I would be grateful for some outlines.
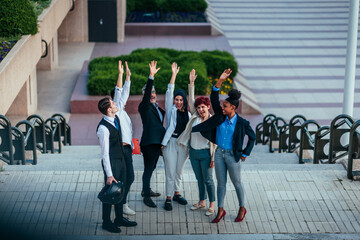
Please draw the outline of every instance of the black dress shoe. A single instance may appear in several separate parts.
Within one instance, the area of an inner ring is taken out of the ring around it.
[[[152,208],[156,208],[157,206],[152,200],[150,197],[144,197],[143,201],[146,206],[147,204],[147,206]]]
[[[182,205],[186,205],[188,203],[186,199],[179,194],[180,195],[175,195],[173,196],[173,200],[178,202],[178,203]]]
[[[173,207],[172,209],[172,204],[171,199],[166,199],[164,207],[164,209],[168,211],[172,211]]]
[[[122,219],[118,221],[119,220],[115,220],[114,222],[118,227],[122,226],[129,227],[133,227],[137,226],[137,222],[128,220],[128,219],[123,217]]]
[[[151,189],[150,191],[150,197],[157,197],[161,196],[161,194],[156,192],[153,192]],[[142,190],[141,195],[143,197],[144,197],[144,193]]]
[[[115,224],[111,222],[103,222],[102,227],[104,229],[110,232],[115,233],[120,233],[121,231],[121,229]]]

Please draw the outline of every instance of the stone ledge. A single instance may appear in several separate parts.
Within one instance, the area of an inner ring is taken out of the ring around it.
[[[125,35],[128,36],[151,35],[179,35],[184,36],[184,35],[188,36],[211,35],[211,27],[212,29],[211,23],[205,23],[125,23]]]

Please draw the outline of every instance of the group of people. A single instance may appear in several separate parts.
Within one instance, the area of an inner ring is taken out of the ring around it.
[[[188,156],[197,180],[199,191],[199,201],[193,203],[190,210],[206,209],[206,199],[209,198],[209,206],[204,214],[208,216],[215,214],[215,185],[213,179],[213,172],[214,166],[217,180],[217,194],[218,208],[217,215],[211,222],[216,223],[225,217],[224,202],[228,173],[235,188],[239,203],[239,210],[234,222],[241,222],[247,213],[244,202],[244,191],[241,179],[241,163],[249,156],[255,141],[255,134],[248,121],[239,116],[236,112],[241,95],[240,91],[233,89],[229,91],[228,96],[221,106],[219,99],[219,91],[222,84],[231,74],[231,69],[225,69],[213,89],[209,98],[202,96],[195,99],[194,91],[197,75],[194,69],[189,73],[188,98],[185,90],[181,89],[175,90],[176,77],[180,69],[176,63],[172,63],[172,74],[165,96],[165,111],[158,105],[154,84],[156,72],[160,71],[155,60],[149,64],[150,72],[148,80],[143,89],[143,98],[138,108],[142,120],[143,130],[140,143],[140,147],[144,160],[144,170],[142,178],[143,185],[141,194],[145,205],[153,208],[157,207],[152,198],[162,195],[153,191],[150,186],[151,176],[156,167],[160,154],[164,160],[166,184],[164,210],[172,211],[172,200],[184,206],[189,202],[180,194],[182,174]],[[128,220],[122,214],[134,215],[135,213],[126,203],[126,198],[134,178],[134,171],[132,161],[132,128],[131,121],[124,108],[130,92],[130,79],[131,73],[126,61],[126,78],[124,86],[122,80],[124,68],[119,60],[119,75],[116,87],[112,92],[111,98],[107,97],[100,100],[98,104],[99,111],[105,115],[98,125],[97,132],[101,148],[105,184],[109,185],[114,181],[123,181],[125,196],[122,202],[115,205],[115,220],[111,221],[110,216],[112,205],[103,203],[103,228],[111,232],[120,232],[120,226],[137,226],[136,222]],[[248,137],[247,145],[243,148],[245,135]],[[209,114],[212,106],[214,115]],[[166,127],[162,126],[166,117]]]

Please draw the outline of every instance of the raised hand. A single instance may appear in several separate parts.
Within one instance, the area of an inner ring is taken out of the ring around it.
[[[180,67],[177,66],[177,63],[173,62],[172,65],[172,73],[174,74],[178,74]]]
[[[121,60],[119,61],[118,62],[119,75],[123,75],[124,71],[123,64],[122,66],[122,61]]]
[[[149,63],[150,72],[150,76],[153,77],[154,77],[156,73],[160,70],[160,68],[156,68],[157,62],[158,61],[151,61],[150,65]]]
[[[230,69],[225,69],[223,73],[221,75],[219,79],[220,80],[225,80],[229,77],[232,72],[233,71],[229,68]]]
[[[126,80],[129,81],[130,81],[131,72],[128,66],[128,65],[127,61],[125,61],[126,71]]]
[[[192,69],[192,70],[189,75],[190,84],[192,84],[193,85],[195,81],[195,80],[197,77],[197,75],[195,75],[195,69]]]
[[[220,88],[222,83],[229,77],[232,72],[233,71],[229,68],[227,69],[225,69],[223,73],[221,75],[218,82],[217,82],[215,86],[216,88]]]

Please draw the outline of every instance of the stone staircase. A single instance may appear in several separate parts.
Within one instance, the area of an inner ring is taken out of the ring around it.
[[[101,154],[99,146],[64,146],[61,154],[38,154],[38,165],[9,165],[3,167],[7,171],[101,171]],[[340,164],[321,164],[317,165],[309,164],[298,164],[298,157],[296,153],[269,153],[269,149],[268,145],[255,145],[251,154],[244,163],[244,171],[263,170],[273,171],[274,170],[299,171],[307,171],[324,169],[325,170],[333,169],[346,171]],[[133,155],[134,170],[141,172],[143,169],[143,160],[142,155]],[[164,171],[164,163],[162,157],[160,157],[158,162],[157,169],[159,171]],[[189,171],[190,175],[192,173],[192,169],[189,159],[185,166],[185,171]]]
[[[298,114],[302,114],[308,118],[316,120],[323,124],[328,124],[333,117],[342,113],[343,91],[344,84],[349,4],[348,0],[305,0],[301,1],[291,0],[209,0],[224,34],[227,38],[238,63],[240,72],[247,81],[251,89],[254,93],[264,115],[270,113],[289,119]],[[360,116],[360,95],[355,93],[355,103],[354,116]],[[360,85],[359,72],[357,68],[356,86]],[[356,92],[360,91],[357,87]]]

